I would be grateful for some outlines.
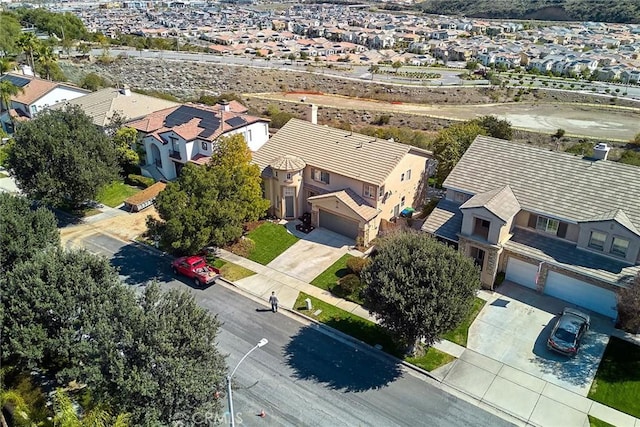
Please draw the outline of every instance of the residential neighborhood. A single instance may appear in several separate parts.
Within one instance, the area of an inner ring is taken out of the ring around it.
[[[19,12],[25,21],[52,10],[80,18],[89,31],[116,41],[123,35],[172,39],[221,58],[246,58],[246,64],[229,61],[229,70],[260,60],[371,66],[368,77],[332,74],[332,86],[308,87],[299,75],[320,79],[315,72],[285,69],[262,75],[287,88],[271,98],[258,80],[252,93],[229,91],[226,83],[203,88],[196,97],[178,96],[182,74],[171,87],[141,88],[94,74],[96,85],[86,83],[93,62],[116,63],[104,38],[95,36],[104,55],[67,58],[75,83],[43,79],[46,37],[39,41],[38,28],[19,28],[15,45],[2,45],[0,117],[0,284],[3,288],[0,422],[4,425],[77,426],[100,418],[107,425],[132,426],[225,424],[314,425],[623,426],[640,427],[640,268],[640,126],[634,139],[592,137],[589,126],[598,118],[568,117],[584,129],[580,135],[551,134],[520,128],[496,114],[496,106],[516,105],[514,87],[474,88],[477,98],[465,98],[460,87],[437,88],[443,98],[428,101],[442,110],[456,103],[478,110],[467,119],[383,109],[413,103],[411,82],[373,82],[376,71],[397,75],[402,66],[464,69],[468,78],[488,79],[484,70],[526,70],[564,80],[602,80],[617,85],[640,85],[640,24],[516,22],[381,11],[366,5],[284,3],[275,8],[253,3],[126,2],[61,3]],[[583,92],[565,103],[576,110],[640,112],[636,99]],[[573,91],[529,86],[531,115],[544,103],[549,112]],[[182,63],[144,59],[139,45],[140,69],[122,68],[131,75],[158,66],[172,79]],[[321,103],[327,87],[335,87],[339,106]],[[359,94],[355,83],[372,85],[380,99]],[[5,2],[0,19],[19,5]],[[384,106],[367,112],[365,101]],[[70,52],[85,42],[66,43]]]

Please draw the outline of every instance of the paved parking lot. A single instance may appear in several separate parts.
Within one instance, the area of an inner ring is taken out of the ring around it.
[[[495,299],[489,301],[470,328],[467,348],[517,369],[583,396],[587,395],[613,328],[613,321],[591,312],[591,329],[584,337],[578,355],[571,358],[552,352],[546,348],[546,341],[557,317],[563,308],[572,304],[540,294],[521,286],[505,282],[495,294]]]

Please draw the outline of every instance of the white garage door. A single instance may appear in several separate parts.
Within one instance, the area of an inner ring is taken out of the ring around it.
[[[604,289],[554,271],[549,271],[544,291],[544,293],[586,308],[593,311],[613,318],[617,317],[616,304],[617,306],[616,294],[612,291]]]
[[[538,269],[537,265],[528,263],[515,258],[509,258],[508,261],[505,277],[508,280],[533,289],[536,289],[536,276]]]
[[[356,239],[359,233],[359,226],[358,222],[347,219],[321,209],[319,213],[319,226],[333,231],[351,238]]]

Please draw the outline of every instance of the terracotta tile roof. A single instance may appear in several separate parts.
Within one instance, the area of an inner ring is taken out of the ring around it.
[[[30,81],[26,85],[22,86],[23,91],[12,97],[12,101],[23,104],[28,105],[32,104],[54,89],[60,87],[88,93],[88,91],[74,86],[62,83],[45,80],[31,76],[19,75],[21,74],[8,73],[7,76],[13,76]]]
[[[204,165],[208,163],[211,158],[210,156],[207,156],[199,153],[190,160],[190,162],[200,165]]]

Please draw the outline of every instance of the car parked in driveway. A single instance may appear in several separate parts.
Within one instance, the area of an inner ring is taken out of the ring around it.
[[[584,335],[589,330],[590,324],[590,316],[578,310],[570,308],[565,308],[556,323],[547,341],[547,346],[549,349],[565,355],[572,356],[578,353],[580,342]]]

